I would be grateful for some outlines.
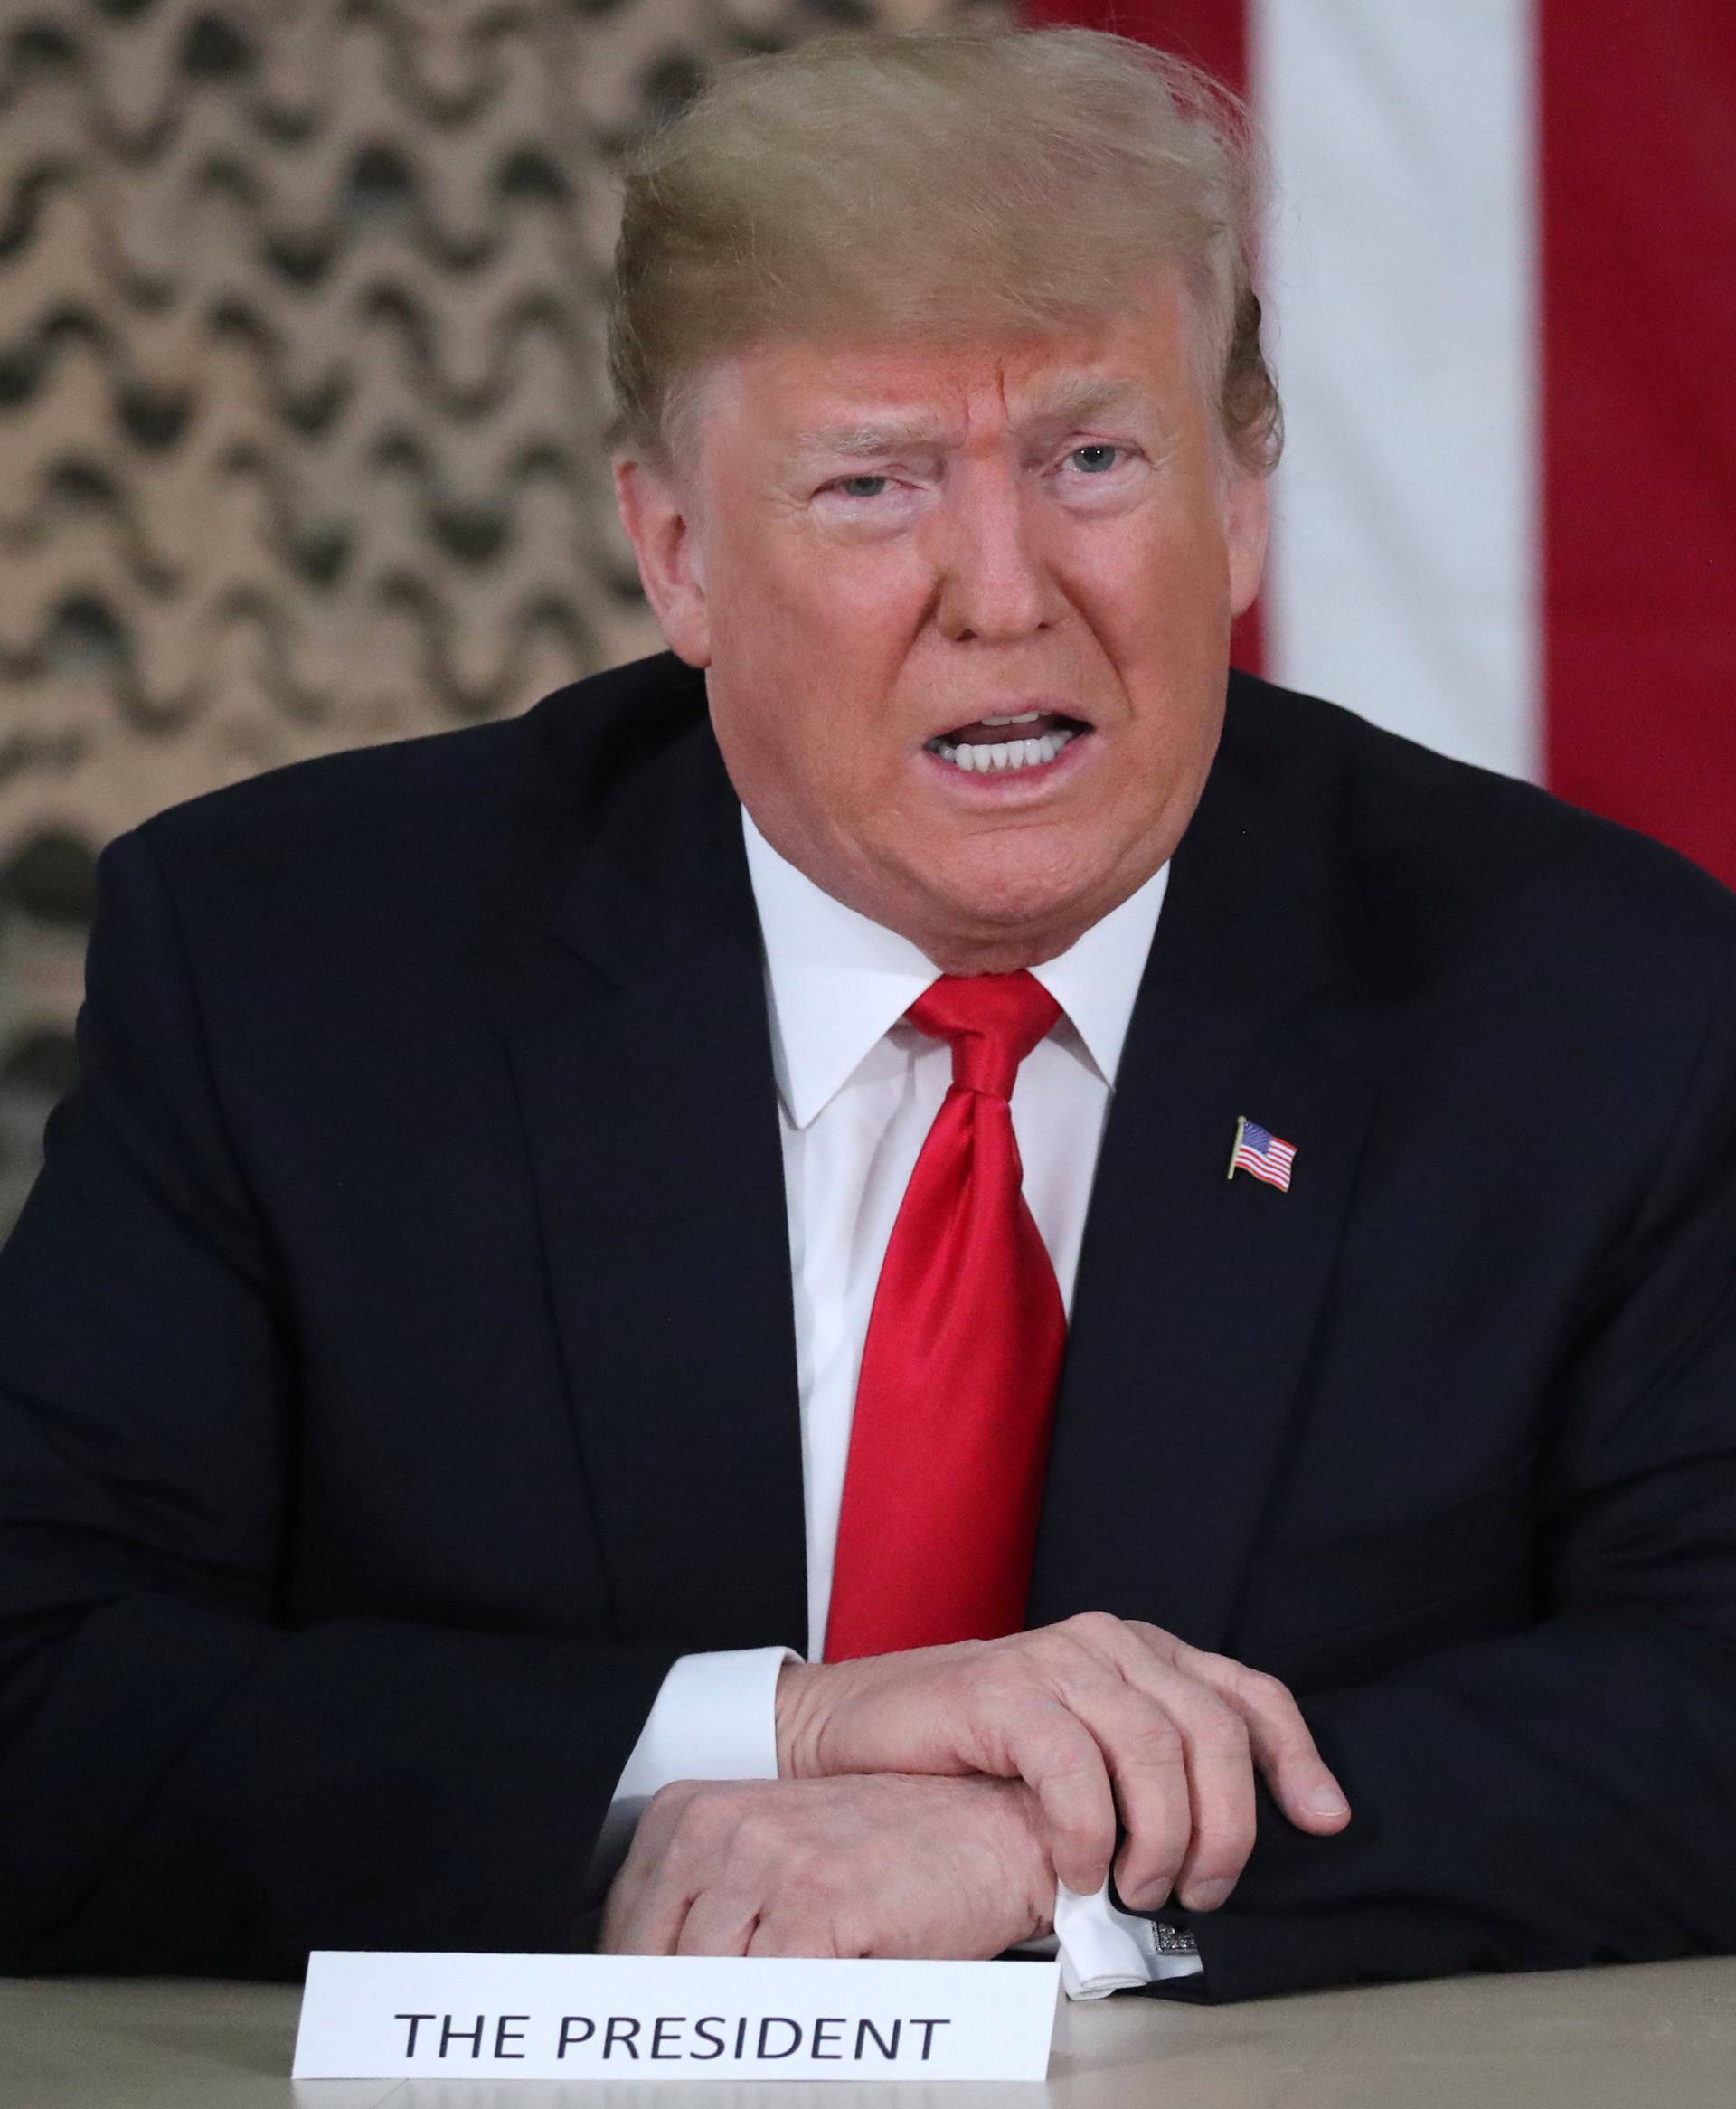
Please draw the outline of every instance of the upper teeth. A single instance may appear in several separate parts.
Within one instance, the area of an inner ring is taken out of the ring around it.
[[[1023,714],[1002,716],[986,715],[977,721],[986,725],[994,726],[1003,726],[1033,722],[1043,714],[1040,711],[1034,710]]]
[[[1072,729],[1058,730],[1038,738],[1004,742],[976,744],[957,743],[943,737],[929,743],[930,752],[970,772],[1026,768],[1052,761],[1076,735]],[[1029,722],[1027,718],[1009,722],[985,718],[981,723]]]

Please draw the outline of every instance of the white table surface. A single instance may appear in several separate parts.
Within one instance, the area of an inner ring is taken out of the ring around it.
[[[1062,2009],[1049,2082],[1042,2085],[947,2083],[390,2081],[292,2083],[288,2077],[299,1998],[296,1988],[180,1981],[0,1980],[0,2106],[19,2109],[540,2109],[580,2099],[618,2109],[1736,2109],[1736,1959],[1343,1991],[1214,2009],[1133,1999]]]

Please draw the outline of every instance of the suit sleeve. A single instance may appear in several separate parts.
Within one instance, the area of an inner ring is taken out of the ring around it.
[[[1583,1302],[1581,1321],[1552,1391],[1537,1537],[1537,1623],[1416,1661],[1375,1683],[1303,1697],[1303,1711],[1354,1804],[1353,1824],[1336,1839],[1305,1838],[1262,1799],[1257,1849],[1229,1906],[1191,1921],[1204,1961],[1203,1996],[1223,2000],[1348,1981],[1641,1961],[1736,1948],[1736,1004],[1727,996],[1714,1013],[1646,1204]]]
[[[291,1272],[252,1201],[228,1140],[204,1051],[195,989],[147,837],[130,836],[105,853],[79,1036],[80,1080],[49,1125],[44,1168],[0,1263],[0,1965],[14,1970],[103,1969],[296,1976],[311,1947],[552,1950],[572,1944],[590,1847],[671,1657],[361,1617],[288,1629],[277,1603],[280,1557],[296,1527],[297,1345]]]

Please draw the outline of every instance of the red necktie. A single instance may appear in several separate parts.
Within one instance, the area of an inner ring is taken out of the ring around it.
[[[953,1083],[922,1148],[890,1238],[868,1328],[853,1422],[825,1652],[827,1661],[1014,1631],[1024,1623],[1066,1319],[1052,1266],[1022,1191],[1022,1168],[1008,1103],[1019,1064],[1061,1015],[1056,1001],[1027,972],[941,979],[909,1010],[910,1021],[953,1047]]]

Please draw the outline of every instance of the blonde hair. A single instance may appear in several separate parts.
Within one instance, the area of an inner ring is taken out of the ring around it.
[[[1153,267],[1179,266],[1193,293],[1202,377],[1233,459],[1261,472],[1274,465],[1281,441],[1280,404],[1261,349],[1249,250],[1260,180],[1258,157],[1241,106],[1206,74],[1177,59],[1104,32],[1061,28],[992,33],[880,33],[828,36],[725,67],[679,116],[642,140],[628,158],[609,323],[609,363],[621,445],[667,460],[683,451],[685,384],[712,364],[768,337],[848,338],[1025,333],[1120,310]]]

